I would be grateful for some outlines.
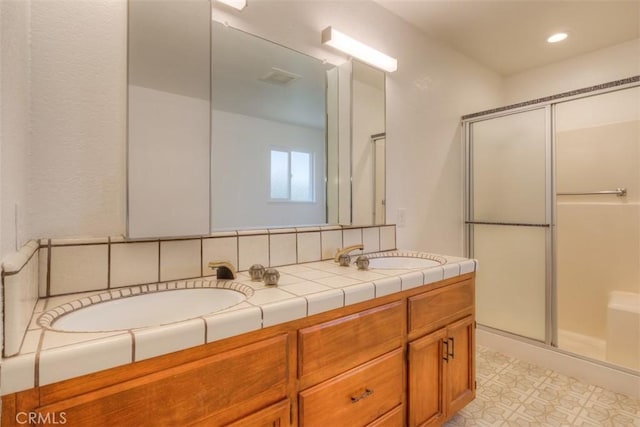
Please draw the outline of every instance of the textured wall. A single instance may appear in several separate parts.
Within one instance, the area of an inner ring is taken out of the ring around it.
[[[29,203],[30,237],[100,236],[124,233],[126,180],[125,165],[126,84],[126,0],[67,1],[63,0],[33,0],[31,10],[32,30],[31,34],[32,80],[32,150],[30,154]]]
[[[0,7],[0,174],[0,259],[18,249],[25,242],[28,170],[28,154],[30,146],[29,129],[29,101],[30,97],[29,80],[29,33],[30,5],[29,1],[2,1]],[[18,207],[16,224],[16,204]]]

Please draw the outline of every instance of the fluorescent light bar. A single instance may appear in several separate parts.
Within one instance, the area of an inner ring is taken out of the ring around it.
[[[216,0],[219,2],[225,4],[238,10],[241,10],[245,8],[247,4],[247,0]]]
[[[564,40],[569,36],[565,33],[558,33],[551,35],[547,40],[548,43],[556,43]]]
[[[364,62],[388,72],[393,72],[397,70],[397,59],[393,58],[346,35],[336,30],[330,26],[323,30],[322,35],[322,43],[328,45]]]

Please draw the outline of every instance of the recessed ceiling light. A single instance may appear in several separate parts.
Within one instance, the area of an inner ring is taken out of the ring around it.
[[[556,33],[547,38],[547,42],[550,43],[556,43],[564,40],[568,37],[567,33],[564,33],[560,32],[562,33]]]

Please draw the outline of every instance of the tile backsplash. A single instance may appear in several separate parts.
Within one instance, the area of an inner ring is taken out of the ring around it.
[[[395,225],[379,226],[353,227],[329,226],[263,230],[250,230],[214,233],[208,236],[175,239],[139,240],[127,240],[121,237],[94,239],[43,239],[33,248],[39,256],[34,257],[36,279],[39,283],[39,297],[45,297],[113,288],[215,275],[206,265],[211,261],[228,261],[239,271],[247,270],[252,264],[259,263],[267,267],[277,267],[300,263],[320,261],[333,258],[337,249],[355,244],[364,243],[364,253],[396,249]]]
[[[2,263],[2,286],[5,312],[4,323],[0,329],[3,333],[3,357],[10,357],[18,352],[38,297],[47,297],[168,281],[189,279],[216,274],[206,266],[211,261],[228,261],[239,271],[247,270],[252,264],[259,263],[267,267],[297,268],[283,266],[332,259],[337,249],[355,244],[364,243],[364,253],[396,249],[395,225],[357,227],[323,226],[296,228],[221,232],[201,237],[129,240],[122,237],[79,239],[44,239],[28,242],[20,251],[5,258]],[[332,305],[331,298],[318,302],[319,306]]]
[[[20,347],[38,298],[39,256],[38,244],[34,241],[30,241],[18,252],[4,259],[2,265],[2,271],[3,323],[3,356],[9,356],[17,354]]]

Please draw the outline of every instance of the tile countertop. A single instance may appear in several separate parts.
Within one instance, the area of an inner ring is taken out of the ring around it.
[[[235,281],[254,289],[253,295],[231,308],[203,316],[160,326],[105,332],[63,332],[41,327],[38,320],[43,313],[76,300],[106,292],[101,291],[44,298],[38,301],[18,355],[1,360],[0,393],[3,395],[68,379],[173,352],[342,307],[476,271],[476,260],[408,251],[391,251],[372,255],[435,257],[445,258],[446,264],[424,269],[380,269],[360,271],[355,266],[341,267],[331,260],[278,267],[281,276],[277,287],[267,287],[261,282],[251,281],[247,272],[239,272]],[[166,283],[168,287],[201,287],[216,281],[215,277],[204,277],[200,279]],[[141,285],[152,287],[157,285]]]

